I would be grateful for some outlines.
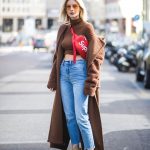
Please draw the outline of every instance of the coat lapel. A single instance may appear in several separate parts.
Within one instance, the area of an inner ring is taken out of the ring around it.
[[[67,22],[66,24],[63,24],[58,32],[59,33],[57,37],[57,45],[56,49],[58,49],[58,45],[60,44],[58,44],[60,41],[61,37],[64,33],[66,30],[68,26]]]

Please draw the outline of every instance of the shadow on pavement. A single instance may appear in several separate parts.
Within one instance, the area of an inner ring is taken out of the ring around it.
[[[150,129],[146,129],[142,130],[135,130],[117,131],[112,132],[104,134],[104,142],[105,150],[150,150],[150,142],[149,144],[150,138]],[[22,144],[1,144],[0,146],[0,150],[50,150],[49,145],[49,143],[24,143]],[[69,147],[68,150],[70,149]],[[52,149],[55,150],[57,149]]]
[[[0,150],[50,150],[49,145],[49,143],[25,143],[21,144],[0,144]]]
[[[143,130],[134,130],[120,131],[116,131],[108,133],[104,135],[105,150],[150,150],[150,129],[145,129]]]
[[[129,100],[125,100],[110,102],[105,106],[106,105],[101,105],[101,113],[116,114],[121,114],[138,115],[144,115],[149,121],[150,119],[150,108],[149,110],[150,106],[150,100],[148,99],[143,99],[137,100],[127,99]]]

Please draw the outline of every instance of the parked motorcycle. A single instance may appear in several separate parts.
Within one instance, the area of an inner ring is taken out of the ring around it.
[[[117,53],[120,48],[120,47],[119,43],[113,43],[113,47],[110,49],[109,54],[109,58],[108,59],[110,64],[114,64],[115,62],[116,56],[117,58]]]
[[[123,47],[118,49],[117,53],[113,55],[115,56],[114,57],[113,63],[116,67],[118,64],[118,60],[126,54],[127,54],[127,50],[126,46]]]
[[[111,41],[108,41],[105,46],[105,58],[108,59],[109,59],[109,58],[111,55],[111,50],[115,48],[112,43]]]
[[[135,45],[131,45],[130,47],[129,45],[127,52],[121,57],[120,58],[118,61],[116,67],[117,65],[118,71],[126,72],[130,70],[132,68],[134,68],[135,70],[137,62],[136,59],[136,54],[138,50],[138,49]]]

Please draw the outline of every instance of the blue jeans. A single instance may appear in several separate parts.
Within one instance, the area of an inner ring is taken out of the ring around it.
[[[72,144],[79,144],[80,142],[80,132],[82,137],[85,149],[88,150],[88,149],[92,149],[95,147],[94,142],[93,135],[90,122],[89,123],[88,108],[88,96],[84,95],[83,91],[84,87],[84,83],[87,75],[86,65],[86,61],[84,60],[77,60],[75,64],[71,60],[67,61],[63,60],[61,64],[60,71],[60,82],[62,101],[63,105],[67,123],[67,125],[71,141]]]

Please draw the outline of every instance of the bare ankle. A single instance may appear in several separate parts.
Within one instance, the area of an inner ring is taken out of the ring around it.
[[[72,146],[72,150],[79,150],[79,144],[73,144]]]

